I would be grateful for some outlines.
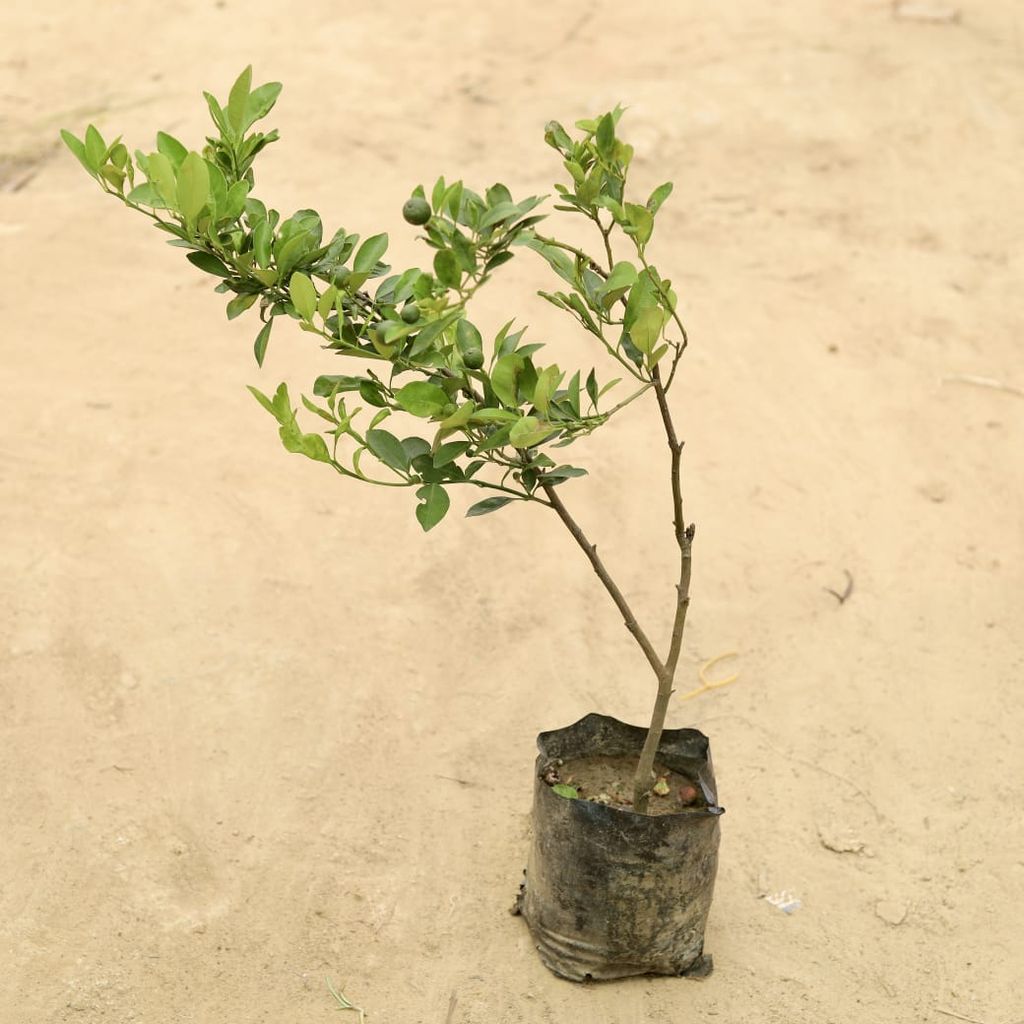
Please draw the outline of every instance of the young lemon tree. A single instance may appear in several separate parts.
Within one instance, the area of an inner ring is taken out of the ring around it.
[[[616,135],[621,109],[576,124],[576,135],[555,121],[546,125],[544,139],[560,155],[567,179],[558,185],[555,209],[590,220],[601,240],[596,256],[540,231],[539,197],[516,200],[500,182],[479,195],[459,181],[415,189],[401,211],[433,251],[430,267],[395,270],[387,264],[388,234],[361,237],[342,228],[326,239],[319,213],[306,208],[285,219],[254,195],[254,161],[279,134],[253,129],[276,104],[279,82],[253,87],[250,67],[233,84],[226,105],[204,93],[216,131],[198,151],[159,131],[154,152],[130,151],[120,138],[108,143],[91,124],[82,140],[63,130],[62,139],[103,191],[152,221],[198,270],[217,278],[229,320],[255,309],[260,323],[253,350],[261,366],[277,319],[291,320],[356,369],[318,376],[300,406],[321,424],[308,431],[284,382],[271,395],[249,388],[277,422],[282,445],[354,481],[415,491],[417,521],[429,531],[447,515],[452,487],[474,488],[488,494],[468,508],[468,517],[494,512],[516,500],[554,511],[583,550],[655,674],[658,691],[634,782],[634,809],[645,812],[654,779],[653,766],[671,695],[688,607],[693,526],[684,521],[680,475],[681,449],[667,399],[687,339],[671,285],[647,258],[657,213],[673,188],[666,182],[641,203],[627,199],[627,177],[634,150]],[[604,424],[627,405],[649,393],[656,400],[667,441],[675,539],[680,553],[674,620],[666,655],[659,655],[591,543],[562,500],[560,487],[586,470],[561,462],[559,451]],[[569,373],[541,356],[543,344],[526,342],[512,319],[487,344],[468,313],[473,296],[500,268],[524,248],[542,256],[558,280],[557,289],[539,294],[570,316],[618,366],[621,377],[600,385],[595,368]],[[609,408],[605,394],[624,379],[632,390]]]

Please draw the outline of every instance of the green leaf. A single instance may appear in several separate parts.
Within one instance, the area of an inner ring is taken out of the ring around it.
[[[303,404],[307,410],[335,426],[338,421],[329,412],[313,403],[307,396],[302,395],[301,398]]]
[[[576,287],[575,261],[563,250],[539,241],[535,236],[524,237],[524,244],[542,256],[562,279]]]
[[[631,223],[624,230],[635,238],[640,246],[644,246],[649,240],[653,232],[654,220],[653,215],[647,207],[631,203],[625,203],[625,213]]]
[[[208,274],[222,278],[231,278],[231,273],[222,261],[211,253],[204,251],[195,251],[187,254],[186,259],[195,266]]]
[[[523,357],[515,352],[498,359],[491,372],[490,378],[491,386],[495,394],[503,404],[511,408],[515,408],[520,404],[517,391],[517,380],[523,365]]]
[[[162,154],[157,152],[149,155],[146,168],[147,177],[153,184],[161,198],[167,203],[169,208],[173,210],[177,210],[177,188],[175,172],[168,158]]]
[[[403,474],[407,471],[409,463],[408,457],[400,441],[393,434],[381,429],[372,429],[367,431],[366,438],[367,445],[371,452],[386,465]]]
[[[227,191],[223,209],[222,217],[234,222],[242,215],[250,187],[249,182],[243,179],[234,183]]]
[[[279,272],[283,275],[288,274],[305,255],[315,248],[315,235],[308,230],[300,230],[289,237],[278,236],[275,246],[275,256]]]
[[[148,181],[137,186],[128,193],[126,200],[134,204],[148,206],[155,208],[166,208],[166,203],[157,191],[154,185]]]
[[[437,483],[429,483],[417,490],[416,495],[422,501],[416,508],[416,517],[425,532],[430,530],[442,520],[450,507],[450,499],[444,487]]]
[[[479,330],[469,320],[461,319],[456,323],[456,338],[460,351],[464,354],[469,351],[482,350],[483,344],[482,337]]]
[[[372,271],[382,255],[386,252],[388,245],[388,236],[385,232],[366,239],[359,248],[354,258],[353,269],[356,273]]]
[[[427,418],[439,415],[449,403],[449,397],[443,389],[426,381],[417,381],[407,384],[396,392],[394,396],[396,402],[406,411],[415,416]]]
[[[273,230],[268,221],[262,220],[256,226],[252,233],[253,249],[257,262],[261,268],[268,268],[271,258],[271,243],[273,235]]]
[[[517,412],[507,409],[486,407],[475,410],[468,419],[474,425],[500,423],[512,424],[521,419]]]
[[[108,164],[100,167],[100,174],[103,179],[113,186],[119,192],[123,192],[123,185],[126,173]]]
[[[501,250],[487,260],[485,265],[485,269],[488,273],[514,258],[515,254],[507,250]]]
[[[667,344],[663,344],[649,354],[648,365],[652,368],[656,366],[668,351],[669,347]]]
[[[310,321],[315,313],[317,306],[317,294],[314,286],[309,278],[301,272],[294,272],[291,277],[289,285],[289,291],[293,305],[303,320]]]
[[[440,283],[446,287],[455,288],[461,283],[461,273],[456,256],[451,250],[443,249],[435,254],[433,262],[434,273]]]
[[[324,438],[320,435],[315,433],[302,433],[293,416],[289,422],[281,426],[279,432],[283,445],[289,452],[301,454],[315,461],[330,463],[332,460]]]
[[[334,308],[337,297],[337,288],[330,283],[319,298],[317,306],[317,312],[322,320],[326,321]]]
[[[596,408],[599,395],[595,370],[592,369],[589,373],[586,382],[586,390],[592,404]]]
[[[222,109],[219,103],[213,95],[204,91],[203,95],[208,105],[211,117],[219,131],[224,135],[230,134],[228,122]]]
[[[603,177],[603,171],[600,164],[595,163],[588,174],[584,182],[577,188],[577,198],[585,205],[590,206],[600,194]]]
[[[568,388],[567,398],[574,416],[579,417],[581,413],[580,400],[580,388],[581,374],[578,369],[571,379]]]
[[[214,161],[204,160],[209,178],[209,188],[208,207],[215,222],[224,219],[227,207],[227,184],[225,176],[222,170]],[[237,209],[239,213],[244,203],[244,199]],[[244,182],[235,184],[248,184]]]
[[[285,424],[294,419],[294,413],[290,404],[290,398],[286,384],[282,382],[278,387],[272,400],[274,413],[280,423]]]
[[[358,391],[365,402],[371,405],[385,410],[385,416],[390,415],[390,409],[387,404],[387,401],[381,392],[379,383],[375,380],[364,378],[360,380]],[[376,418],[373,425],[382,420]]]
[[[663,310],[656,306],[645,306],[639,313],[629,332],[630,338],[638,350],[646,355],[650,355],[654,346],[660,335],[664,322]]]
[[[447,188],[442,204],[448,211],[451,218],[457,222],[461,208],[461,202],[464,189],[463,182],[460,180]]]
[[[235,135],[240,137],[243,132],[252,78],[252,67],[250,64],[237,78],[230,91],[227,109],[227,121],[234,130]]]
[[[160,131],[156,135],[158,151],[169,159],[173,168],[177,170],[181,165],[188,154],[187,148],[175,138],[167,133]]]
[[[611,212],[616,223],[622,225],[626,220],[625,213],[621,204],[609,196],[601,195],[595,201],[595,205],[607,209]]]
[[[437,180],[432,190],[431,201],[432,208],[435,214],[440,212],[446,192],[445,178],[441,175]]]
[[[92,176],[96,176],[96,170],[90,163],[84,143],[69,131],[62,129],[60,133],[62,139],[68,148],[75,156],[81,164]]]
[[[544,474],[544,479],[548,482],[553,483],[565,480],[571,478],[586,476],[588,472],[584,469],[567,465],[562,465],[550,470]]]
[[[86,158],[89,166],[93,171],[98,172],[104,161],[107,147],[100,133],[91,123],[87,128],[84,146]]]
[[[479,443],[476,454],[481,454],[486,452],[504,447],[510,442],[508,440],[511,429],[511,423],[500,427],[490,434],[485,441]]]
[[[646,269],[638,274],[637,281],[630,290],[623,321],[624,329],[629,331],[642,310],[649,307],[658,306],[658,299],[655,284]]]
[[[273,318],[264,324],[256,338],[254,345],[254,354],[258,366],[262,368],[263,363],[272,328]]]
[[[409,356],[415,358],[429,349],[437,338],[441,336],[445,329],[461,315],[461,309],[455,309],[439,319],[432,321],[418,331],[410,349]]]
[[[177,198],[180,211],[188,223],[193,222],[206,204],[210,194],[209,171],[205,160],[196,152],[190,152],[182,162],[177,175]]]
[[[316,378],[314,385],[314,394],[319,397],[328,397],[336,392],[350,392],[359,391],[363,378],[345,375],[321,375]]]
[[[544,140],[550,146],[561,152],[571,149],[572,145],[571,139],[561,124],[556,121],[550,121],[545,125],[544,134]]]
[[[226,309],[228,319],[230,320],[235,318],[248,309],[254,304],[258,297],[258,293],[245,293],[238,295],[229,302]]]
[[[516,499],[500,496],[494,496],[476,503],[469,508],[465,514],[466,517],[476,517],[491,513],[500,509]]]
[[[550,402],[563,376],[557,366],[552,365],[539,372],[533,395],[533,404],[542,415],[547,416]]]
[[[516,448],[529,448],[539,444],[547,437],[553,433],[554,429],[551,424],[532,416],[525,416],[512,426],[509,437],[509,442]]]
[[[608,277],[599,291],[601,302],[605,309],[608,309],[636,283],[637,273],[635,266],[627,261],[616,263]]]
[[[558,795],[567,799],[578,799],[579,795],[579,791],[576,787],[562,783],[558,783],[551,787],[553,792]],[[610,118],[610,115],[605,116]]]
[[[666,182],[655,189],[647,201],[646,205],[652,216],[656,214],[662,205],[672,192],[674,187],[672,182]]]
[[[515,215],[519,214],[517,207],[510,201],[499,203],[489,210],[479,224],[479,229],[483,231]]]
[[[401,443],[411,464],[418,458],[429,454],[431,450],[431,445],[424,439],[417,436],[412,436],[402,440]]]
[[[273,403],[269,397],[253,386],[247,386],[248,389],[264,408],[276,418],[277,414]]]
[[[611,159],[614,153],[615,145],[615,121],[609,112],[601,118],[596,131],[596,141],[599,154],[607,160]]]
[[[440,468],[451,463],[467,451],[471,446],[471,442],[467,441],[453,441],[440,445],[433,457],[433,467]]]
[[[440,429],[447,431],[455,430],[465,425],[470,419],[474,415],[475,407],[474,403],[470,401],[459,407],[455,413],[440,422]]]
[[[249,94],[247,109],[242,131],[248,130],[254,123],[267,115],[275,104],[282,89],[281,83],[271,82],[258,87]]]

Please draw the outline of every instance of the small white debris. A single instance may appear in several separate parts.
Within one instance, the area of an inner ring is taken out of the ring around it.
[[[783,890],[773,894],[767,894],[762,897],[769,903],[787,914],[791,914],[802,907],[802,901],[787,890]]]

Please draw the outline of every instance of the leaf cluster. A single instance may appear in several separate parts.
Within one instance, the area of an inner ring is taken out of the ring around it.
[[[418,521],[429,530],[448,513],[450,486],[464,484],[493,492],[466,514],[483,515],[516,500],[545,503],[549,488],[586,472],[556,459],[553,452],[588,434],[654,385],[661,361],[671,353],[670,381],[686,341],[671,285],[645,259],[657,212],[672,187],[666,183],[641,206],[626,200],[626,180],[633,149],[616,136],[621,109],[578,124],[576,138],[552,121],[544,137],[561,155],[569,182],[555,186],[561,200],[555,207],[593,220],[603,240],[603,259],[538,232],[540,196],[517,201],[500,182],[480,193],[440,177],[429,192],[418,186],[412,194],[430,205],[422,239],[434,251],[429,268],[393,269],[386,261],[389,239],[385,232],[364,238],[340,228],[327,238],[318,212],[304,208],[286,218],[254,196],[254,160],[279,134],[253,130],[279,98],[279,82],[253,87],[250,67],[234,82],[225,105],[204,93],[215,129],[199,152],[159,131],[155,151],[130,153],[119,137],[108,144],[92,124],[81,139],[64,130],[62,139],[103,190],[152,221],[197,269],[217,279],[229,319],[255,308],[261,323],[254,345],[255,360],[262,367],[276,319],[283,317],[318,337],[324,350],[363,363],[362,371],[320,375],[300,405],[321,423],[317,431],[304,431],[285,383],[272,396],[249,389],[276,421],[285,449],[330,466],[340,475],[383,486],[414,488]],[[611,410],[600,407],[603,396],[618,380],[599,385],[596,370],[568,372],[539,358],[543,344],[526,342],[512,319],[486,340],[467,309],[476,292],[523,247],[542,255],[564,286],[541,296],[572,315],[640,386]],[[613,259],[612,235],[629,243],[635,261]],[[674,321],[680,336],[669,341],[665,329]]]

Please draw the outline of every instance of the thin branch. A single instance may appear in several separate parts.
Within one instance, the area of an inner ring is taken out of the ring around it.
[[[606,419],[609,418],[644,394],[653,386],[653,382],[646,382],[643,387],[639,389],[626,399],[619,403],[606,413],[600,415]]]
[[[674,357],[668,381],[665,386],[666,390],[671,386],[681,355],[688,345],[688,336],[685,328],[660,279],[660,274],[656,279],[640,246],[637,244],[637,253],[641,263],[651,279],[655,284],[664,303],[665,308],[669,310],[672,317],[681,333],[682,341],[676,348],[676,353]]]
[[[676,592],[676,607],[668,654],[662,671],[658,676],[658,691],[649,728],[641,754],[634,781],[634,807],[641,813],[646,811],[653,768],[665,722],[681,648],[689,602],[689,590],[691,574],[691,550],[694,531],[692,526],[686,527],[683,512],[680,472],[682,445],[678,440],[658,366],[651,373],[671,457],[671,476],[674,534],[680,553],[680,569]]]
[[[608,274],[595,259],[579,248],[552,238],[547,237],[533,232],[534,237],[541,242],[572,253],[586,262],[590,269],[603,278],[607,279]]]
[[[542,481],[540,485],[547,495],[550,504],[590,561],[594,570],[622,615],[626,628],[634,637],[656,675],[660,678],[664,672],[664,668],[653,646],[638,622],[625,598],[609,574],[597,553],[597,549],[588,539],[566,508],[553,485]]]

